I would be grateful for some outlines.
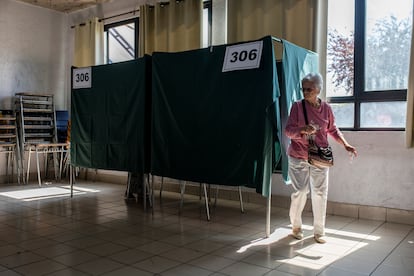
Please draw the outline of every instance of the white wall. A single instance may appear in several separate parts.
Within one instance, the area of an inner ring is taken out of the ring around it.
[[[328,198],[329,201],[344,203],[410,210],[414,210],[414,149],[407,149],[405,146],[405,134],[401,131],[391,131],[389,132],[343,132],[348,141],[357,148],[359,156],[351,162],[347,152],[338,144],[331,141],[334,151],[335,165],[330,170],[330,174]],[[292,187],[282,183],[280,176],[274,175],[272,188],[274,194],[289,196]]]
[[[1,0],[0,5],[0,109],[12,109],[12,96],[18,92],[32,92],[48,94],[54,94],[56,109],[66,109],[68,100],[66,96],[69,89],[69,83],[67,78],[69,71],[67,59],[68,46],[68,15],[10,0]]]
[[[19,92],[30,92],[54,95],[55,109],[60,110],[68,108],[70,83],[68,78],[70,71],[67,58],[68,54],[68,16],[65,14],[11,0],[0,0],[0,109],[14,109],[13,95]],[[6,173],[6,154],[1,154],[0,159],[0,175],[3,180]]]
[[[101,19],[106,18],[125,13],[132,11],[139,10],[139,6],[144,3],[149,1],[141,0],[119,0],[115,1],[111,1],[107,3],[97,5],[93,7],[76,12],[70,13],[69,18],[70,24],[73,25],[83,23],[92,18],[97,17]],[[129,18],[138,16],[140,12],[136,12],[114,17],[115,18],[110,18],[104,21],[105,24],[125,20]]]

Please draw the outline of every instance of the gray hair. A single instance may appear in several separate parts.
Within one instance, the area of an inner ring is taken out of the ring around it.
[[[322,74],[316,73],[308,73],[302,80],[302,84],[305,81],[311,82],[316,85],[315,86],[319,88],[319,90],[322,90],[323,86],[323,79],[321,75]]]

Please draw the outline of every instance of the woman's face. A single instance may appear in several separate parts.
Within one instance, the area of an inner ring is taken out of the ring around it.
[[[312,82],[310,81],[303,81],[302,84],[302,92],[306,100],[310,100],[311,101],[316,100],[316,99],[320,92],[319,88]]]

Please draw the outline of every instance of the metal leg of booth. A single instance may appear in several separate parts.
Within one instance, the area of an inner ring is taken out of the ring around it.
[[[73,189],[74,181],[74,177],[73,172],[74,174],[73,166],[71,165],[69,165],[69,174],[70,184],[71,198],[73,198]]]
[[[204,196],[205,200],[205,204],[207,220],[210,221],[210,217],[209,202],[209,198],[207,192],[207,186],[204,182],[203,184]]]
[[[207,220],[210,220],[209,202],[209,198],[207,192],[207,185],[204,183],[199,183],[201,189],[203,189],[203,192],[205,200],[206,212],[207,216]],[[179,181],[180,185],[180,201],[179,214],[181,214],[183,208],[184,196],[185,193],[186,181]],[[200,191],[199,197],[201,200],[201,190]]]
[[[244,207],[242,193],[242,186],[238,186],[238,192],[240,205],[240,209],[243,214],[244,212]],[[219,185],[216,186],[216,190],[214,204],[213,206],[216,207],[218,195],[219,193]]]
[[[16,167],[17,181],[20,186],[21,183],[25,184],[24,175],[24,171],[23,164],[21,156],[20,148],[18,143],[17,142],[13,150],[14,159],[16,163]]]
[[[150,195],[152,203],[152,215],[154,215],[155,200],[154,191],[154,177],[151,173],[151,180],[150,189],[151,191]]]
[[[150,183],[149,178],[149,174],[146,174],[145,176],[144,174],[143,192],[143,197],[144,211],[146,211],[147,203],[147,194],[148,196],[149,206],[152,207],[153,207],[153,205],[151,191]]]
[[[28,156],[28,161],[26,171],[27,169],[26,183],[29,183],[29,179],[30,167],[31,151],[31,147],[29,147]]]
[[[143,192],[143,199],[144,211],[146,211],[146,203],[147,195],[146,197],[147,193],[147,189],[146,178],[144,174]]]
[[[180,195],[181,199],[180,202],[179,213],[181,214],[182,209],[183,207],[184,195],[185,191],[186,181],[179,181],[180,185]]]
[[[131,181],[131,173],[128,172],[127,181],[127,186],[125,194],[125,198],[129,198],[128,197],[130,193]]]
[[[159,193],[160,201],[162,198],[163,184],[163,177],[161,177],[161,180]]]
[[[216,207],[218,195],[219,193],[219,185],[216,185],[216,190],[214,203],[214,207]]]
[[[238,186],[239,197],[240,205],[241,212],[244,213],[244,208],[242,194],[242,186]]]
[[[9,151],[8,147],[6,150],[6,173],[7,183],[9,184],[10,182],[9,167],[11,167],[12,177],[10,178],[13,178],[13,166],[14,162],[13,161],[13,157]]]
[[[41,178],[40,171],[39,160],[38,151],[37,147],[35,147],[36,159],[37,170],[38,182],[40,188],[41,185]]]

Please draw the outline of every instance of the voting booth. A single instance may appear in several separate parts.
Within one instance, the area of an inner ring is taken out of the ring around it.
[[[282,132],[292,103],[301,98],[300,80],[306,73],[318,71],[318,58],[316,54],[284,40],[268,36],[258,40],[174,53],[158,52],[133,61],[82,68],[72,68],[71,147],[71,164],[75,166],[143,173],[183,180],[219,185],[246,186],[267,197],[271,194],[272,173],[281,173],[288,183],[286,150],[288,143]],[[283,47],[283,54],[279,57],[275,55],[275,43]]]

